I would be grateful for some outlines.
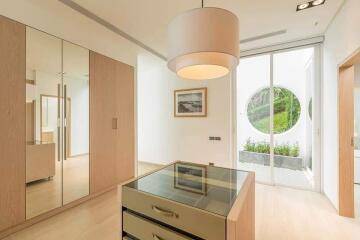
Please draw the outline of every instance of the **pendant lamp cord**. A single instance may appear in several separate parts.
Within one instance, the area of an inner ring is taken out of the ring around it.
[[[201,0],[201,7],[204,8],[204,0]]]

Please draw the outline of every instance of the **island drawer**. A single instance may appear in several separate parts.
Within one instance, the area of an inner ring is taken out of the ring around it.
[[[190,240],[192,239],[181,234],[149,220],[126,211],[123,211],[123,230],[127,233],[133,236],[138,239],[145,240],[184,240]]]
[[[208,212],[192,207],[188,206],[169,200],[152,195],[124,186],[122,187],[122,206],[133,211],[154,219],[178,229],[189,233],[203,239],[210,240],[226,240],[226,218],[222,216]]]

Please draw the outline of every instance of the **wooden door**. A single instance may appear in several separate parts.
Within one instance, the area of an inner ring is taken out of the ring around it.
[[[0,231],[18,224],[25,221],[25,161],[26,125],[25,106],[26,102],[25,89],[26,82],[25,75],[25,55],[26,51],[25,32],[25,26],[1,16],[0,17],[0,115],[0,216]]]
[[[354,81],[355,75],[354,66],[345,68],[341,68],[339,74],[339,214],[348,217],[354,217],[354,144],[353,142],[354,132]]]

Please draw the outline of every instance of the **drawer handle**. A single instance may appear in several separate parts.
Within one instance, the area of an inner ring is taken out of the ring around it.
[[[153,234],[153,240],[166,240],[160,237],[155,234]]]
[[[173,217],[178,218],[178,215],[175,213],[171,211],[163,209],[153,205],[152,208],[152,210],[159,214],[160,214],[167,217]]]

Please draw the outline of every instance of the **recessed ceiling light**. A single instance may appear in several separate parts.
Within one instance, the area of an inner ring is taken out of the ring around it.
[[[296,11],[299,11],[314,7],[321,5],[323,5],[324,4],[326,0],[314,0],[312,1],[311,1],[303,3],[297,5]]]
[[[325,0],[314,0],[312,3],[313,6],[317,6],[323,4],[324,4]]]
[[[309,7],[310,5],[310,3],[301,3],[303,4],[299,4],[297,8],[299,10],[303,10]]]

